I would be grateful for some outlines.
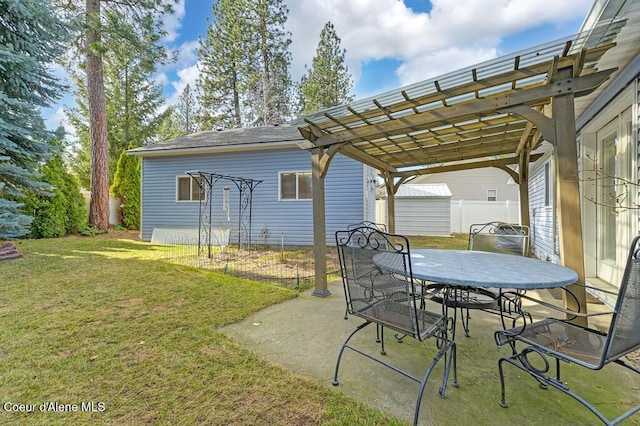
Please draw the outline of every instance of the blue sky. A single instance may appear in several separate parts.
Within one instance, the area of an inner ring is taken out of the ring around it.
[[[359,99],[419,81],[576,33],[590,10],[593,0],[333,0],[284,0],[289,9],[287,28],[291,33],[292,79],[298,82],[303,73],[305,64],[310,64],[316,49],[321,29],[328,20],[333,23],[346,51],[346,61],[354,80],[353,94]],[[164,41],[168,48],[179,52],[178,62],[159,70],[156,81],[163,85],[168,105],[175,104],[182,89],[189,82],[193,87],[198,76],[197,55],[198,37],[206,36],[207,18],[212,19],[211,1],[199,0],[179,0],[175,15],[165,17],[165,26],[169,33]],[[72,97],[65,97],[60,103],[43,112],[50,128],[65,120],[62,105],[73,103]]]

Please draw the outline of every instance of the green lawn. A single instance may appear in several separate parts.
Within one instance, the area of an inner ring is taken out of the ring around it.
[[[0,424],[274,424],[291,425],[314,424],[396,424],[400,422],[345,396],[339,391],[313,380],[299,376],[267,362],[254,353],[232,342],[216,331],[218,327],[240,320],[267,306],[297,296],[294,291],[168,263],[163,248],[132,240],[78,237],[47,240],[23,240],[16,243],[24,258],[0,262],[0,336],[0,385],[3,408],[0,412]],[[6,409],[33,408],[34,412],[7,412]]]

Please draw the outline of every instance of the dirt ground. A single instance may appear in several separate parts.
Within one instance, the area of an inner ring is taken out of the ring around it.
[[[122,230],[110,228],[107,233],[98,234],[92,237],[94,238],[105,239],[128,239],[136,241],[141,241],[139,234],[140,234],[140,230]],[[75,235],[80,235],[79,233]]]

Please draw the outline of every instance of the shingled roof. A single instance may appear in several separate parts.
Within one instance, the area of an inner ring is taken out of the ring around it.
[[[293,145],[305,141],[296,127],[284,125],[267,126],[240,128],[224,130],[205,131],[191,134],[169,141],[128,150],[129,154],[142,156],[198,153],[205,151],[211,151],[245,149],[249,148],[260,149],[275,147],[281,145]]]

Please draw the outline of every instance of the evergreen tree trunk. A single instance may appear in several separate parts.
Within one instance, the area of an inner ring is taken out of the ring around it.
[[[240,102],[240,91],[238,85],[239,85],[237,68],[234,63],[234,71],[232,75],[232,88],[233,94],[234,116],[234,120],[236,128],[242,127],[241,107]]]
[[[101,9],[100,0],[86,0],[86,16],[88,27],[86,38],[86,67],[91,146],[91,180],[90,187],[91,197],[89,211],[89,223],[99,229],[107,229],[109,225],[109,182],[108,161],[109,155],[108,151],[105,94],[102,57],[93,49],[98,49],[101,43],[101,37],[99,27]]]

